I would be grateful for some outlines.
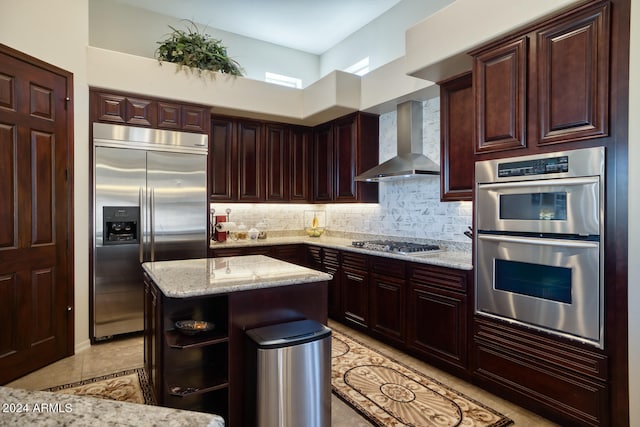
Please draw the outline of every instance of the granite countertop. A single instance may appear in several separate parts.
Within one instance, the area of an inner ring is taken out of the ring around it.
[[[307,244],[320,246],[342,250],[347,250],[377,256],[393,258],[405,261],[439,266],[464,270],[471,270],[473,269],[471,252],[467,252],[446,250],[425,253],[418,255],[408,255],[377,251],[354,247],[351,239],[323,235],[317,238],[302,236],[282,237],[278,237],[263,239],[236,241],[231,240],[221,243],[214,242],[209,246],[213,249],[278,245],[289,244]]]
[[[248,255],[250,256],[213,258],[170,261],[146,262],[142,266],[165,296],[175,298],[183,298],[197,296],[219,294],[255,289],[311,283],[332,280],[332,275],[261,255]]]
[[[57,393],[38,391],[31,391],[0,386],[0,425],[31,426],[89,426],[93,427],[110,426],[164,426],[173,427],[183,426],[188,427],[195,426],[224,427],[224,419],[216,415],[162,407]]]

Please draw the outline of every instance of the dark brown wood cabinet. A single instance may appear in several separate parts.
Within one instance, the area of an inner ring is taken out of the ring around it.
[[[516,149],[536,150],[546,145],[579,141],[606,136],[608,132],[609,92],[609,54],[610,32],[609,2],[597,2],[587,4],[544,21],[511,36],[473,51],[473,88],[475,103],[475,153],[479,154]]]
[[[441,161],[441,201],[472,201],[472,191],[474,180],[474,146],[473,133],[474,113],[472,83],[472,75],[470,72],[438,83],[440,87]]]
[[[133,126],[201,133],[209,133],[209,122],[210,108],[202,105],[183,103],[151,97],[143,97],[131,94],[91,89],[90,94],[91,122],[105,122]]]
[[[213,116],[211,122],[209,172],[210,201],[273,202],[378,202],[378,183],[355,183],[354,176],[378,164],[378,115],[356,113],[314,128],[249,120],[235,117]]]
[[[332,123],[317,126],[313,131],[313,195],[313,201],[320,202],[331,202],[334,198],[334,133]]]
[[[234,180],[235,172],[233,158],[233,143],[234,139],[233,132],[234,127],[232,119],[221,117],[214,117],[211,121],[211,131],[209,141],[208,168],[207,177],[208,175],[209,197],[211,201],[227,201],[237,198],[237,180]]]
[[[292,263],[302,265],[306,264],[305,252],[302,245],[296,244],[288,244],[284,245],[261,245],[240,247],[218,248],[209,248],[208,257],[228,257],[250,255],[264,255]]]
[[[464,377],[469,378],[468,366],[469,328],[471,305],[467,302],[473,294],[470,289],[471,271],[455,269],[353,252],[314,246],[307,246],[307,266],[335,275],[329,286],[329,317],[361,331],[410,353],[421,359]]]
[[[490,391],[506,394],[516,403],[524,404],[539,413],[564,425],[610,425],[609,416],[609,393],[607,382],[609,375],[609,360],[602,352],[565,340],[510,325],[506,323],[482,317],[476,316],[474,327],[472,366],[474,378]]]
[[[399,345],[404,345],[406,332],[406,305],[407,287],[405,275],[405,262],[383,257],[370,257],[371,272],[370,279],[370,329],[373,335],[387,341],[391,341]]]
[[[263,127],[261,123],[247,120],[238,120],[236,127],[236,146],[238,182],[238,201],[245,202],[253,202],[264,201],[265,185],[264,172],[265,166],[264,155],[263,132]]]
[[[527,36],[516,39],[484,51],[474,54],[473,73],[473,83],[476,139],[475,144],[475,152],[480,153],[526,147],[527,90],[528,40]]]
[[[369,329],[369,294],[370,290],[369,275],[369,266],[367,256],[362,254],[347,252],[341,252],[341,258],[340,281],[341,292],[342,318],[345,323],[360,329]]]
[[[312,136],[313,134],[311,128],[299,126],[294,126],[291,130],[289,145],[289,154],[287,160],[289,167],[289,200],[303,202],[310,200],[310,186],[311,178],[310,171],[311,165],[310,161],[311,155]]]
[[[313,202],[378,202],[378,183],[354,182],[354,177],[378,164],[379,138],[379,119],[377,115],[358,112],[314,128],[313,145],[313,170],[314,174],[313,195]]]
[[[266,124],[264,128],[264,154],[266,162],[265,167],[265,181],[266,190],[265,197],[266,201],[283,202],[290,200],[289,157],[289,146],[291,133],[289,128],[276,124]]]
[[[311,128],[222,116],[212,116],[211,127],[209,161],[209,192],[211,201],[270,202],[308,201],[311,134]]]
[[[469,281],[469,272],[421,264],[410,264],[408,276],[407,345],[411,351],[420,355],[425,360],[438,366],[443,366],[455,371],[464,376],[468,365],[467,334],[468,330],[467,325],[468,319],[467,292]]]

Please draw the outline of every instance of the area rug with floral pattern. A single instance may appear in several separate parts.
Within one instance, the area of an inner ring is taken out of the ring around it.
[[[413,369],[383,355],[367,346],[334,330],[332,332],[332,387],[335,394],[374,424],[383,427],[420,426],[448,426],[499,427],[511,424],[512,420],[481,403]]]
[[[94,397],[119,401],[146,404],[155,404],[148,379],[144,369],[138,368],[110,374],[73,383],[53,387],[43,390],[45,391],[68,394]]]

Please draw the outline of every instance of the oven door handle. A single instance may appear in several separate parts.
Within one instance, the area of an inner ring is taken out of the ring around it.
[[[530,181],[532,180],[492,183],[479,183],[479,186],[483,189],[492,189],[515,188],[538,186],[572,186],[598,184],[600,176],[590,176],[588,177],[566,178],[558,179],[540,180]]]
[[[515,236],[497,235],[489,235],[478,233],[477,234],[478,239],[482,240],[498,242],[515,243],[528,244],[542,246],[572,247],[575,248],[595,248],[599,247],[599,242],[595,241],[575,240],[558,239],[548,238],[535,238]]]

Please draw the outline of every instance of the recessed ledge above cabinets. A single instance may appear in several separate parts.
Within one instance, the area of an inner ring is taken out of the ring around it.
[[[527,0],[488,0],[480,2],[476,0],[456,0],[449,5],[408,29],[406,33],[406,73],[411,76],[433,81],[440,81],[459,74],[471,69],[472,61],[467,52],[480,45],[538,19],[578,3],[583,0],[538,0],[534,2]]]
[[[302,89],[291,88],[242,77],[234,77],[219,73],[207,72],[200,74],[187,69],[181,70],[174,64],[165,62],[160,65],[157,60],[89,46],[87,50],[88,84],[92,87],[98,87],[109,90],[150,96],[211,106],[213,114],[307,126],[316,126],[357,111],[380,114],[395,110],[396,104],[405,100],[425,100],[437,94],[437,88],[433,82],[405,75],[404,57],[379,67],[362,77],[341,71],[333,71],[312,84]]]

